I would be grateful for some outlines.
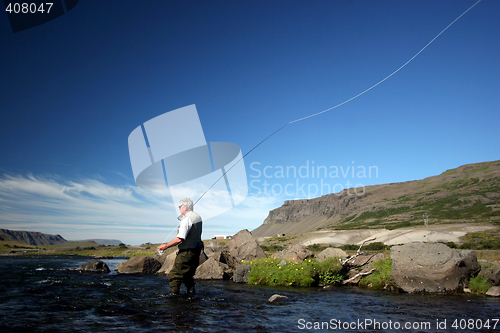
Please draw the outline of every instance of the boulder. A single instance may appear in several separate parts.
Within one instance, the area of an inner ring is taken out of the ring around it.
[[[226,247],[222,249],[223,250],[213,253],[211,257],[217,261],[223,263],[227,265],[232,269],[235,269],[240,265]]]
[[[486,281],[492,285],[492,286],[496,286],[500,285],[500,265],[497,265],[492,267],[486,268],[482,268],[480,274],[482,276],[486,279],[488,280]]]
[[[208,257],[203,248],[200,253],[199,260],[199,265],[203,264],[204,262],[208,260]]]
[[[500,297],[500,286],[494,286],[490,288],[486,293],[487,296]]]
[[[282,251],[278,252],[273,255],[273,258],[278,259],[283,259],[292,262],[300,262],[306,259],[312,258],[314,257],[314,253],[304,248],[303,246],[299,245],[294,245]]]
[[[225,247],[234,258],[239,265],[243,261],[250,261],[262,258],[266,258],[267,256],[248,230],[246,229],[240,231],[227,243]]]
[[[162,254],[159,254],[159,252],[154,253],[152,257],[158,261],[163,265],[166,259],[171,253],[167,253],[166,251],[163,251]]]
[[[218,252],[220,252],[224,246],[220,243],[216,241],[211,240],[204,244],[205,249],[204,249],[207,256],[210,257],[215,253]]]
[[[81,272],[100,273],[105,273],[105,274],[110,272],[110,270],[106,263],[100,260],[94,259],[93,259],[78,267],[76,270]]]
[[[198,267],[195,274],[194,279],[207,280],[216,280],[229,279],[232,275],[232,270],[225,264],[221,263],[217,261],[213,258],[209,258],[209,259],[199,266]]]
[[[251,267],[250,265],[240,265],[239,267],[235,269],[233,274],[233,278],[232,278],[235,283],[248,283]]]
[[[170,271],[173,267],[177,253],[177,251],[175,251],[165,256],[165,254],[163,254],[160,258],[164,261],[160,261],[162,264],[161,268],[157,271],[157,274],[166,274],[168,275]],[[199,265],[203,264],[208,258],[203,249],[200,253],[199,261]]]
[[[176,252],[173,252],[166,256],[162,255],[163,259],[164,260],[159,262],[161,263],[162,261],[163,263],[161,267],[157,272],[157,274],[166,274],[168,275],[170,271],[173,267],[175,260],[176,256]]]
[[[145,256],[137,256],[125,261],[118,264],[115,270],[122,274],[154,274],[162,267],[161,263],[157,260],[151,257]]]
[[[329,258],[334,258],[336,257],[344,259],[348,257],[349,256],[346,252],[341,249],[337,248],[327,248],[320,253],[316,256],[316,260],[321,262]]]
[[[438,243],[434,244],[424,243],[413,243],[400,246],[391,247],[392,270],[391,274],[392,278],[400,290],[407,292],[440,292],[461,291],[471,275],[477,274],[480,269],[475,252],[470,250],[462,250],[452,249],[444,244]]]

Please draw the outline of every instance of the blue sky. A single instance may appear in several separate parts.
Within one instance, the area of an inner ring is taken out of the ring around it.
[[[140,189],[134,182],[126,138],[139,124],[169,111],[195,103],[207,142],[235,142],[245,154],[267,136],[290,121],[333,107],[369,88],[400,67],[476,1],[358,1],[164,1],[83,1],[66,14],[45,24],[12,34],[7,15],[0,15],[0,99],[0,228],[62,234],[66,239],[113,238],[132,244],[162,241],[177,224],[177,212],[168,192]],[[422,179],[462,165],[499,159],[500,23],[500,1],[482,0],[401,71],[367,93],[327,113],[288,125],[244,159],[250,192],[245,200],[229,212],[205,221],[204,238],[259,227],[271,209],[281,206],[288,199],[315,197],[349,187]]]

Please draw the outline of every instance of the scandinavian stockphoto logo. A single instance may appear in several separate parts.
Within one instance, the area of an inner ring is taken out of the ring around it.
[[[132,131],[128,139],[129,153],[135,181],[139,187],[147,189],[169,189],[174,203],[189,196],[194,202],[213,186],[196,205],[195,209],[205,219],[219,215],[229,210],[244,200],[248,193],[247,179],[244,162],[238,163],[242,158],[242,152],[237,144],[226,142],[211,142],[207,144],[198,114],[195,104],[165,113],[145,122]],[[221,177],[220,181],[214,184]]]

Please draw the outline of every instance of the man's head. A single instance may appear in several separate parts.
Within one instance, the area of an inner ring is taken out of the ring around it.
[[[187,198],[186,198],[179,201],[179,209],[182,215],[184,215],[189,212],[192,211],[193,211],[193,203],[191,199]]]

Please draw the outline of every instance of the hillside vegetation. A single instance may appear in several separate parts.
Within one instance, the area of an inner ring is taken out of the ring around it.
[[[364,193],[358,191],[359,195],[347,190],[313,199],[286,201],[283,206],[271,211],[263,224],[251,233],[257,237],[283,234],[298,234],[311,231],[326,230],[376,229],[384,228],[390,230],[424,224],[424,216],[427,216],[428,224],[455,223],[487,223],[500,226],[500,161],[495,161],[466,165],[446,171],[439,175],[420,180],[372,186],[366,187]]]

